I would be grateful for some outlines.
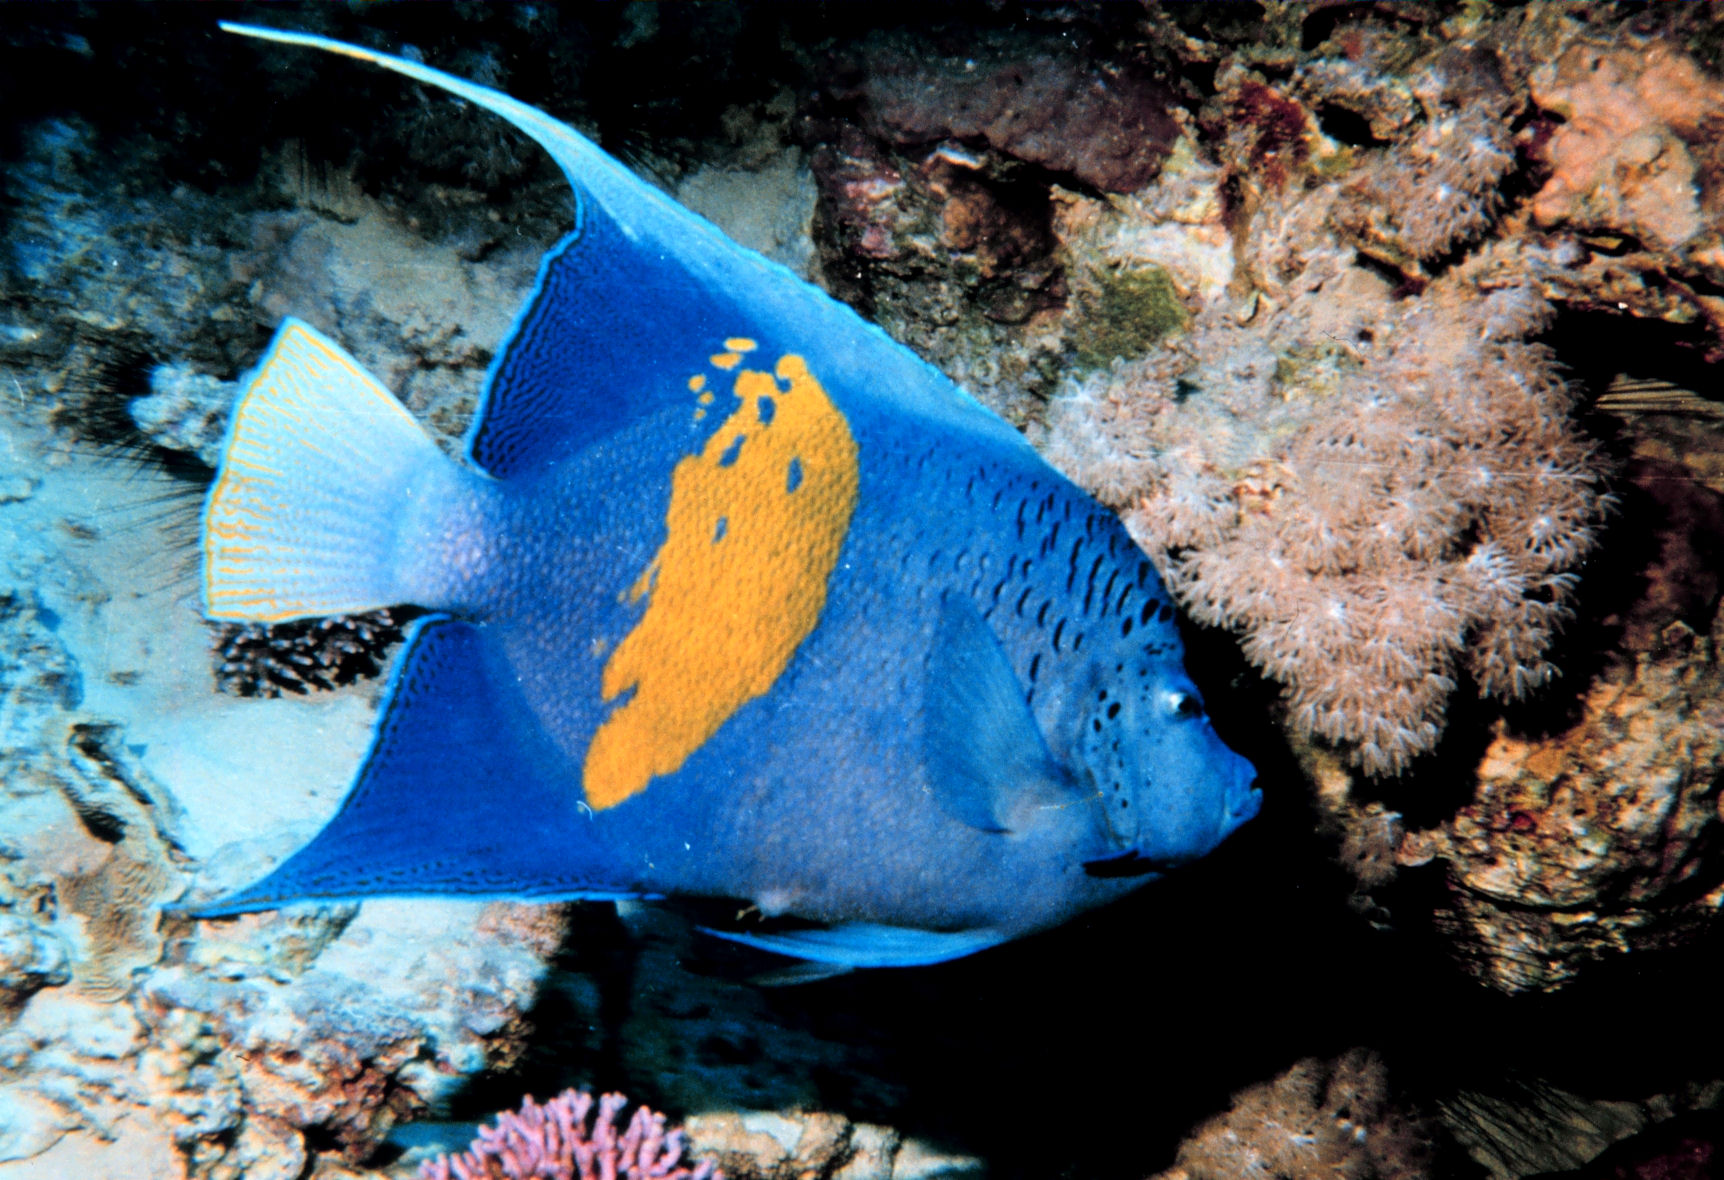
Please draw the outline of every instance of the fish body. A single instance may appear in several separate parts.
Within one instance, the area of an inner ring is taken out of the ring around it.
[[[508,97],[414,64],[314,37],[228,25],[235,31],[350,54],[448,89],[511,120],[553,153],[577,190],[577,229],[545,259],[536,289],[493,370],[461,464],[442,455],[408,414],[337,345],[296,320],[284,324],[238,406],[204,519],[204,601],[211,618],[278,620],[410,604],[427,608],[396,667],[370,752],[341,811],[317,837],[265,879],[204,910],[233,913],[303,899],[431,892],[550,897],[729,896],[804,926],[726,935],[819,962],[868,966],[935,962],[1057,924],[1210,849],[1258,809],[1252,769],[1215,736],[1186,673],[1172,606],[1151,566],[1110,513],[1048,466],[1017,433],[873,326],[650,189],[573,131]]]

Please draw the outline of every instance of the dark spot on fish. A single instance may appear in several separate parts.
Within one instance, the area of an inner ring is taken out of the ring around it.
[[[1051,606],[1051,599],[1044,601],[1038,611],[1036,618],[1036,623],[1038,627],[1044,626],[1047,613]]]
[[[1106,701],[1109,694],[1105,688],[1098,691],[1098,701]]]
[[[1098,733],[1101,732],[1102,726],[1102,721],[1098,718],[1092,719],[1092,727],[1094,731]]]
[[[1105,559],[1103,555],[1098,555],[1093,562],[1089,573],[1083,605],[1083,613],[1088,614],[1091,608],[1094,588],[1095,579],[1101,565]]]
[[[1174,611],[1170,604],[1164,602],[1158,609],[1158,621],[1163,622],[1168,622],[1172,620],[1174,616]]]
[[[1144,560],[1140,560],[1137,572],[1137,584],[1140,588],[1145,586],[1151,569],[1150,563]]]
[[[1141,609],[1139,617],[1139,622],[1145,626],[1149,623],[1156,610],[1156,603],[1152,600],[1147,600]]]
[[[1038,675],[1041,654],[1037,653],[1032,659],[1029,670],[1028,678],[1033,684],[1036,680]]]
[[[762,396],[757,400],[757,411],[759,419],[762,425],[770,425],[775,416],[776,406],[774,398]]]
[[[1081,647],[1084,637],[1084,633],[1080,632],[1074,637],[1073,644],[1073,651],[1076,652],[1081,649]]]
[[[724,516],[719,518],[716,525],[712,543],[716,544],[723,540],[727,532],[728,524],[728,517]]]
[[[1015,611],[1018,616],[1022,618],[1024,606],[1033,589],[1031,586],[1026,586],[1016,604]]]
[[[1122,637],[1128,637],[1133,629],[1135,620],[1128,616],[1123,621],[1121,631]]]
[[[739,434],[719,457],[719,465],[723,467],[730,467],[737,461],[745,437]]]
[[[1121,704],[1116,701],[1111,704],[1107,711],[1107,717],[1111,720],[1117,717],[1121,708]]]
[[[803,470],[799,457],[792,457],[788,466],[786,491],[793,494],[801,485],[803,481]]]
[[[1066,619],[1062,618],[1056,623],[1052,639],[1052,647],[1057,654],[1061,648],[1061,639],[1064,627],[1066,624]]]
[[[1118,570],[1116,569],[1110,573],[1110,577],[1105,586],[1101,597],[1104,605],[1110,602],[1112,598],[1112,592],[1118,578]]]

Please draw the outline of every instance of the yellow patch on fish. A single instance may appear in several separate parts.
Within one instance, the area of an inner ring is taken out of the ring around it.
[[[742,404],[709,438],[701,453],[681,459],[673,471],[664,544],[631,589],[631,597],[648,596],[648,606],[634,629],[618,644],[603,669],[601,691],[607,702],[635,691],[597,730],[587,752],[582,779],[588,803],[597,810],[613,806],[644,789],[654,776],[673,773],[744,704],[768,692],[820,618],[833,570],[855,508],[859,484],[857,447],[846,421],[799,355],[784,355],[773,373],[743,368],[735,376],[734,392]]]

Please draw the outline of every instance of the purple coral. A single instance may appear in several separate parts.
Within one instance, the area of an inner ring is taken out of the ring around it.
[[[644,1106],[638,1107],[620,1137],[614,1121],[628,1101],[622,1094],[608,1093],[598,1100],[595,1114],[592,1094],[570,1088],[541,1106],[530,1095],[524,1099],[519,1112],[502,1112],[493,1126],[483,1127],[466,1152],[425,1162],[419,1169],[419,1180],[618,1180],[724,1180],[711,1159],[700,1160],[693,1168],[682,1165],[683,1135],[681,1129],[665,1130],[665,1116]]]

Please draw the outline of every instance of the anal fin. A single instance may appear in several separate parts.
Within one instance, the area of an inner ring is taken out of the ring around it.
[[[416,624],[379,721],[369,756],[336,816],[306,845],[261,881],[194,911],[202,917],[273,908],[300,900],[339,900],[381,895],[484,895],[547,899],[616,899],[641,895],[581,804],[578,773],[547,739],[494,659],[481,626],[434,617]]]

